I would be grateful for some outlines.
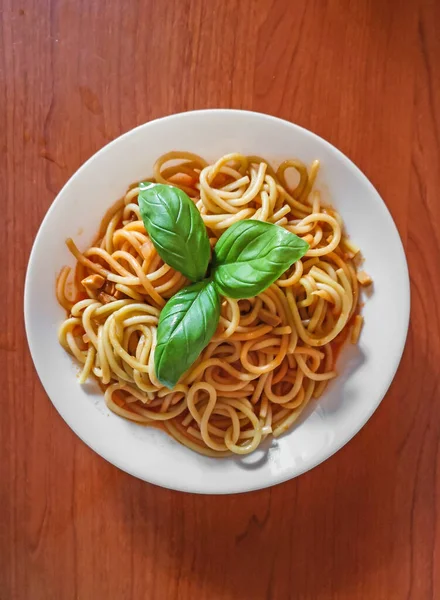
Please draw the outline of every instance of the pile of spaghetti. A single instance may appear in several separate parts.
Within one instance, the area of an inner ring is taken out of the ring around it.
[[[318,160],[308,168],[298,160],[286,160],[275,170],[260,157],[229,154],[211,165],[197,155],[186,152],[170,152],[156,161],[152,182],[171,184],[184,190],[195,203],[207,228],[212,248],[226,228],[243,219],[255,219],[276,224],[305,239],[310,245],[307,255],[260,295],[246,300],[222,299],[220,323],[215,335],[196,362],[171,391],[157,380],[154,370],[154,355],[160,311],[168,299],[188,283],[184,276],[165,264],[157,253],[144,227],[137,202],[139,187],[132,187],[105,217],[96,241],[82,253],[70,238],[66,243],[77,260],[73,292],[69,280],[70,269],[65,267],[57,280],[57,298],[68,314],[59,331],[60,344],[82,364],[81,383],[93,374],[105,390],[106,405],[117,415],[141,424],[160,424],[172,437],[193,450],[214,457],[253,452],[267,436],[278,437],[292,426],[312,398],[318,398],[335,375],[336,350],[347,336],[356,344],[362,325],[362,317],[358,314],[359,286],[372,283],[367,273],[356,270],[360,251],[344,234],[341,218],[334,209],[322,205],[319,191],[313,189],[319,166]],[[296,176],[295,186],[289,186],[285,177],[289,169]]]

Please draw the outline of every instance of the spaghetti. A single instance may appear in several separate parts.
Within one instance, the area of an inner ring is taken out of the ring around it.
[[[212,164],[189,152],[171,152],[159,158],[154,167],[154,181],[179,187],[193,199],[207,228],[212,248],[225,229],[241,219],[255,219],[276,224],[305,239],[310,245],[308,253],[277,281],[257,297],[245,300],[223,299],[219,326],[214,337],[190,369],[171,391],[157,380],[154,370],[154,355],[160,311],[168,299],[189,282],[162,261],[145,231],[137,203],[138,187],[132,187],[104,218],[96,242],[83,253],[70,238],[66,243],[77,261],[75,273],[75,297],[69,293],[69,267],[63,269],[57,281],[57,298],[69,315],[59,329],[59,342],[82,366],[80,383],[94,375],[104,387],[107,407],[119,416],[141,424],[159,424],[180,443],[202,454],[215,457],[253,452],[267,436],[279,437],[293,425],[311,399],[321,396],[330,380],[335,377],[336,349],[347,336],[356,344],[362,327],[362,319],[358,314],[360,285],[372,282],[367,275],[355,269],[360,251],[344,234],[341,218],[334,209],[322,205],[319,191],[313,189],[319,166],[318,160],[309,169],[298,160],[285,161],[275,170],[261,157],[229,154]],[[288,170],[296,171],[298,183],[291,187],[285,178]]]

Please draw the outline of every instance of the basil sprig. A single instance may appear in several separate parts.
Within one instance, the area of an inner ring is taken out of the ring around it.
[[[176,293],[167,303],[160,313],[158,328],[158,339],[155,354],[155,366],[156,376],[162,384],[172,389],[183,373],[187,371],[207,345],[214,334],[218,324],[220,315],[220,297],[212,281],[206,280],[191,285]]]
[[[275,281],[295,262],[305,255],[309,247],[308,243],[294,234],[274,224],[253,220],[239,221],[227,229],[218,240],[213,252],[210,278],[205,280],[210,254],[209,238],[201,216],[192,200],[181,190],[172,186],[146,182],[141,184],[138,200],[143,223],[158,253],[165,262],[191,280],[197,282],[181,290],[170,299],[161,312],[158,327],[158,338],[154,357],[156,376],[161,383],[171,389],[191,366],[214,335],[220,318],[220,295],[237,299],[253,297],[261,293]]]
[[[167,185],[146,182],[140,184],[140,190],[138,200],[142,220],[153,244],[164,262],[192,281],[199,281],[205,276],[210,257],[210,246],[207,232],[200,214],[195,205],[187,195],[179,188]]]
[[[218,290],[222,295],[237,299],[242,299],[256,296],[262,292],[281,276],[289,267],[306,253],[309,247],[305,241],[281,227],[265,222],[253,220],[244,220],[235,223],[226,230],[216,244],[213,260],[213,279]]]

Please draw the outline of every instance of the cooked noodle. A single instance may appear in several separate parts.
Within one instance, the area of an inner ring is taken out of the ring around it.
[[[356,317],[359,303],[359,284],[355,262],[360,250],[345,236],[340,216],[332,209],[322,205],[319,191],[312,189],[320,166],[316,160],[309,169],[298,160],[284,161],[276,172],[262,158],[231,153],[211,165],[197,155],[186,152],[171,152],[158,159],[154,167],[154,181],[180,187],[194,200],[207,228],[212,248],[226,228],[241,219],[256,219],[277,224],[305,239],[311,245],[307,255],[259,296],[245,300],[223,299],[219,326],[214,337],[195,363],[171,391],[155,379],[154,355],[160,311],[168,299],[189,282],[160,259],[145,230],[137,203],[138,187],[132,187],[104,218],[96,243],[82,253],[70,239],[66,242],[77,261],[74,293],[69,294],[69,268],[65,267],[57,280],[57,298],[69,315],[59,330],[60,344],[82,364],[81,384],[93,374],[104,387],[107,406],[117,415],[142,424],[160,424],[178,441],[197,452],[214,457],[253,452],[268,435],[280,436],[294,424],[311,399],[320,397],[330,380],[335,377],[336,350],[351,329],[352,342],[357,342],[362,324],[361,316]],[[292,188],[286,180],[288,170],[296,172],[299,182]]]

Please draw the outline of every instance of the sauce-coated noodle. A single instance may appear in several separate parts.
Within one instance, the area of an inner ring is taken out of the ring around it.
[[[170,152],[156,161],[153,181],[179,186],[194,200],[207,228],[212,248],[226,228],[241,219],[256,219],[276,224],[304,238],[311,245],[307,255],[259,296],[245,300],[223,299],[219,326],[214,337],[198,359],[173,390],[166,389],[154,376],[154,355],[160,311],[169,298],[188,283],[182,275],[163,263],[150,240],[141,219],[137,202],[138,188],[134,186],[106,215],[95,243],[82,253],[70,239],[66,242],[78,262],[75,273],[76,296],[69,294],[69,268],[64,268],[58,279],[56,296],[69,315],[58,331],[60,344],[82,364],[81,383],[93,374],[104,387],[107,406],[117,415],[142,424],[160,423],[177,441],[198,452],[215,457],[253,452],[268,435],[277,437],[289,429],[313,397],[318,398],[335,375],[335,352],[352,327],[351,338],[354,344],[360,335],[362,319],[357,313],[359,300],[358,279],[362,283],[355,265],[360,250],[344,235],[341,218],[333,209],[322,205],[319,191],[312,189],[320,166],[316,160],[309,169],[298,160],[286,160],[276,171],[260,157],[229,154],[211,165],[197,155],[185,152]],[[288,186],[286,173],[293,169],[299,177],[295,189]]]

